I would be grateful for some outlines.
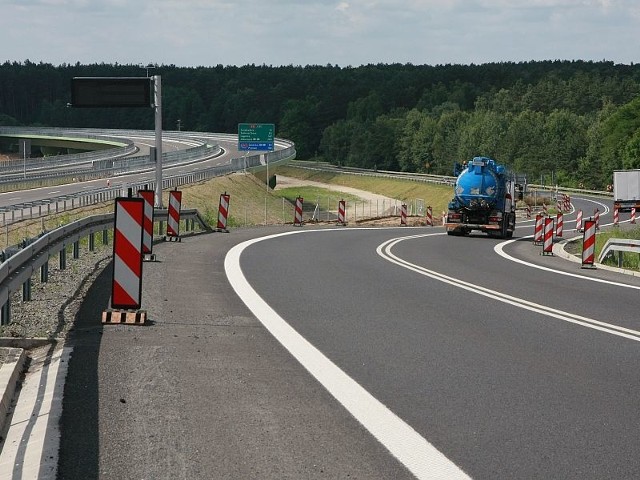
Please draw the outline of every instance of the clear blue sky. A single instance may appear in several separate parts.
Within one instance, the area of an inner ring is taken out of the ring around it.
[[[617,63],[637,63],[640,56],[640,0],[280,0],[0,0],[0,61],[40,61],[56,65],[67,63],[173,64],[180,66],[247,65],[323,65],[356,66],[369,63],[462,64],[508,61],[553,60],[608,60]]]

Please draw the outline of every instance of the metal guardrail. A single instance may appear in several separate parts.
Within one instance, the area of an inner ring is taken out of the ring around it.
[[[15,291],[23,284],[28,281],[37,269],[48,262],[50,256],[59,252],[68,245],[93,232],[100,231],[113,226],[114,218],[113,214],[107,214],[88,217],[58,228],[41,236],[36,240],[0,264],[0,305],[4,305],[8,302],[11,292]]]
[[[0,183],[7,183],[45,181],[53,178],[70,177],[85,180],[114,176],[135,171],[154,170],[156,161],[149,155],[131,156],[138,150],[130,139],[105,135],[114,133],[110,131],[15,128],[0,127],[0,134],[6,135],[24,133],[32,135],[95,139],[116,141],[126,146],[102,150],[69,155],[51,156],[38,158],[8,161],[6,170],[0,178]],[[185,135],[191,142],[200,143],[194,147],[181,150],[164,152],[162,156],[163,164],[169,166],[179,165],[213,157],[221,152],[219,145],[211,145],[204,139]],[[128,133],[132,136],[144,134],[149,135],[147,131],[122,131],[123,136]],[[167,133],[164,139],[183,138],[180,134]]]
[[[600,263],[609,255],[616,251],[618,252],[618,266],[622,267],[622,257],[621,252],[640,253],[640,240],[631,239],[609,238],[600,253],[597,261]]]
[[[3,175],[2,181],[6,181],[5,175],[13,173],[18,176],[27,174],[31,177],[35,171],[50,170],[71,165],[90,164],[94,160],[119,158],[133,154],[138,150],[131,139],[97,134],[101,131],[85,130],[68,130],[56,128],[12,127],[0,127],[0,135],[8,136],[13,135],[47,137],[57,137],[77,139],[97,140],[104,142],[111,142],[123,145],[105,149],[72,154],[58,155],[43,157],[32,157],[20,159],[14,159],[3,162],[0,166],[0,171]]]
[[[394,178],[402,178],[417,181],[440,184],[454,185],[457,177],[452,176],[428,174],[366,169],[351,167],[336,166],[325,162],[299,161],[293,162],[296,167],[311,170],[367,176],[372,176]],[[603,191],[557,186],[549,186],[534,184],[527,184],[528,189],[533,189],[547,191],[558,191],[588,195],[613,197],[613,193]]]
[[[7,324],[10,320],[10,295],[22,286],[29,285],[31,276],[48,262],[51,256],[63,251],[66,247],[93,233],[114,228],[114,217],[112,213],[87,217],[45,233],[36,239],[25,241],[23,245],[9,247],[1,253],[0,276],[0,324]],[[263,162],[260,154],[232,159],[228,165],[213,167],[198,172],[167,177],[163,178],[163,189],[172,188],[182,185],[201,181],[238,171],[265,168],[267,162],[273,166],[294,158],[296,153],[294,143],[277,139],[277,143],[286,148],[264,154],[267,161]],[[71,208],[105,202],[125,194],[120,187],[100,188],[95,191],[57,197],[46,201],[31,202],[3,208],[2,215],[3,223],[7,223],[6,215],[11,212],[12,222],[26,219],[24,215],[16,220],[15,213],[17,207],[23,213],[25,208],[30,210],[29,218],[33,218],[33,208],[37,207],[39,216],[51,214],[51,205],[55,205],[56,213],[61,201],[66,211],[68,201],[71,201]],[[181,213],[181,220],[190,220],[198,224],[203,231],[210,231],[211,229],[196,209],[183,209]],[[128,185],[134,195],[142,188],[155,188],[154,182],[139,182]],[[167,209],[156,209],[154,213],[155,221],[162,222],[167,220],[168,213]],[[46,212],[42,211],[46,205]]]
[[[329,172],[363,176],[380,177],[410,180],[415,181],[440,184],[451,185],[455,183],[456,177],[428,174],[379,170],[375,170],[352,167],[337,166],[324,162],[294,161],[296,167],[308,170]]]
[[[547,186],[535,184],[529,184],[526,186],[530,189],[535,189],[544,191],[568,193],[575,193],[584,195],[595,196],[613,197],[613,193],[604,191],[584,189],[575,188],[559,186]]]
[[[111,186],[98,188],[69,195],[63,195],[36,202],[20,203],[0,208],[2,226],[27,219],[37,218],[73,208],[93,205],[111,200],[127,193],[122,191],[122,186]],[[249,156],[233,158],[227,165],[210,167],[196,172],[163,177],[163,189],[172,188],[202,181],[236,172],[247,170],[260,170],[265,168],[266,164],[262,162],[262,155],[258,154]],[[285,148],[264,154],[269,164],[274,166],[295,158],[296,152],[294,143],[281,139],[276,139],[276,144]],[[121,173],[143,172],[155,167],[155,163],[151,164],[137,164],[133,162],[121,167]],[[80,181],[111,176],[112,170],[96,170],[89,173],[81,174],[76,173],[76,180]],[[126,186],[132,188],[134,193],[143,188],[155,189],[155,181],[133,182]],[[176,159],[177,163],[183,164],[197,161],[198,157],[193,157],[191,153],[186,153],[183,157]],[[190,135],[200,135],[206,138],[206,134],[185,132]],[[199,150],[199,155],[211,153]],[[231,134],[229,138],[238,138]],[[216,146],[208,148],[220,149]]]
[[[10,300],[11,294],[30,282],[31,278],[37,270],[47,264],[51,256],[60,253],[69,245],[76,243],[81,239],[95,233],[114,229],[114,214],[102,214],[84,218],[60,227],[49,232],[44,233],[20,249],[11,248],[2,252],[3,261],[0,265],[0,304],[2,308],[0,312],[0,324],[4,325],[10,323]],[[213,231],[206,223],[197,209],[185,209],[180,212],[180,221],[191,221],[198,224],[203,232]],[[168,217],[168,209],[154,209],[154,222],[166,222]]]

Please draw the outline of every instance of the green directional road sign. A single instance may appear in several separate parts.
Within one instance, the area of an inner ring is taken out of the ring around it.
[[[275,124],[259,123],[240,123],[238,126],[238,150],[243,151],[274,151]]]

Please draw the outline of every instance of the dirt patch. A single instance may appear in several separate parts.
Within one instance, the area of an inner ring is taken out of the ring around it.
[[[6,161],[13,160],[21,158],[19,155],[13,154],[0,153],[0,162],[4,162]]]
[[[329,184],[308,180],[299,179],[291,177],[279,176],[277,178],[277,184],[274,190],[299,186],[313,186],[339,192],[346,193],[356,196],[366,201],[384,201],[389,204],[393,204],[396,200],[385,196],[341,185]]]
[[[346,226],[368,226],[391,227],[401,226],[401,218],[399,212],[400,201],[392,198],[366,191],[340,185],[330,184],[284,176],[278,176],[275,190],[292,187],[313,186],[356,196],[366,202],[379,202],[390,206],[383,211],[381,216],[377,217],[359,219],[356,221],[348,221]],[[426,219],[424,216],[413,215],[406,217],[406,226],[426,226]],[[318,221],[311,220],[304,222],[308,224],[325,225],[335,225],[336,221]],[[442,217],[433,211],[433,223],[435,227],[442,224]]]

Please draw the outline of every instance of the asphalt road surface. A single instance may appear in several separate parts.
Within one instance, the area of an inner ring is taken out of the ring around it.
[[[441,478],[444,471],[475,478],[637,478],[640,474],[638,342],[640,338],[637,304],[640,280],[602,270],[586,270],[556,257],[542,256],[529,237],[534,226],[524,221],[510,243],[481,236],[447,237],[440,228],[333,229],[259,228],[197,236],[155,246],[158,262],[145,263],[143,303],[153,324],[144,327],[100,326],[99,313],[107,307],[110,271],[106,270],[81,311],[65,388],[59,478]],[[592,200],[576,200],[577,205],[591,210]],[[565,216],[565,233],[571,228],[571,216]],[[238,289],[242,278],[251,288]]]

